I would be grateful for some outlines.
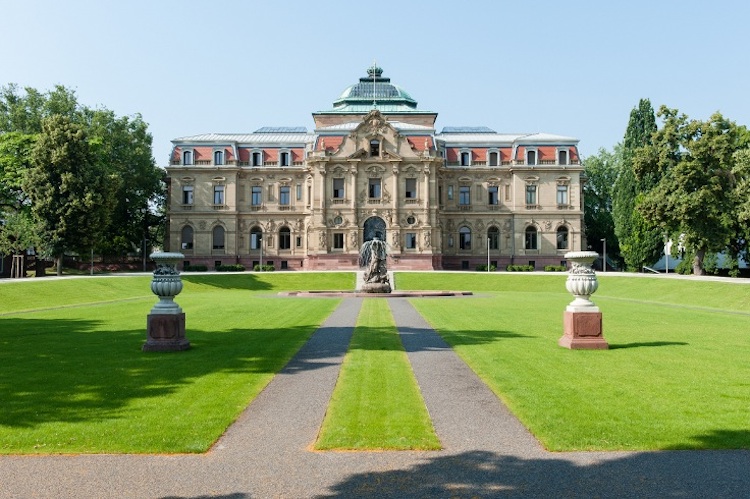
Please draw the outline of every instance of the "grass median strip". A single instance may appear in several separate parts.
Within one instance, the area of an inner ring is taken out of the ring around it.
[[[393,320],[387,300],[377,299],[366,299],[363,304],[349,349],[345,359],[315,448],[319,450],[429,450],[441,448]]]

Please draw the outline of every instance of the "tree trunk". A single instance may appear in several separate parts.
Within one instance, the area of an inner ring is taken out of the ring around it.
[[[64,254],[62,254],[57,257],[56,262],[56,275],[58,276],[62,276],[62,272],[63,264]]]
[[[693,275],[705,275],[705,271],[703,267],[703,262],[705,255],[706,251],[705,249],[701,249],[696,252],[693,261]]]
[[[42,259],[37,256],[36,258],[35,256],[35,273],[36,277],[44,277],[46,273],[46,261]]]

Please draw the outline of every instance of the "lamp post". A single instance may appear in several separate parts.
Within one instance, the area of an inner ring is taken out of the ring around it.
[[[603,257],[602,268],[602,272],[606,272],[606,267],[607,263],[606,256],[606,238],[602,238],[601,240],[603,243]]]

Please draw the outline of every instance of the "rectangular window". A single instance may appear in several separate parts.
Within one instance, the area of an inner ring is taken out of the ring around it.
[[[489,155],[489,166],[498,166],[499,162],[499,153],[497,152],[490,152]]]
[[[333,178],[333,199],[343,199],[345,195],[344,188],[344,178]]]
[[[256,250],[260,248],[261,243],[262,233],[258,232],[252,232],[250,236],[250,249]]]
[[[368,194],[369,198],[376,199],[381,198],[381,178],[370,178],[368,186]]]
[[[333,248],[336,249],[343,249],[344,247],[344,234],[342,233],[334,233],[333,236]]]
[[[410,199],[415,199],[417,196],[416,178],[407,178],[405,181],[405,198]]]
[[[498,187],[496,186],[489,186],[488,189],[488,204],[491,205],[498,205],[499,200],[498,197]]]
[[[447,189],[447,197],[449,201],[452,200],[453,200],[454,195],[453,190],[453,186],[451,185],[449,185]]]
[[[299,236],[297,236],[296,239],[296,247],[298,247],[298,248],[302,246],[302,238]]]
[[[281,186],[279,192],[279,204],[282,205],[289,205],[290,203],[290,187],[288,186]]]
[[[251,206],[260,206],[262,203],[262,186],[252,186],[251,191]]]
[[[568,185],[557,185],[557,204],[562,206],[564,205],[568,205]]]
[[[417,237],[416,233],[406,233],[405,238],[405,247],[408,249],[416,249],[416,243]]]
[[[511,192],[510,185],[505,185],[505,199],[506,201],[510,201],[511,199]]]
[[[564,150],[562,150],[558,152],[558,161],[560,165],[567,165],[568,163],[568,152]]]
[[[296,197],[297,201],[301,201],[302,199],[302,186],[301,184],[297,184],[296,187]]]
[[[526,205],[536,205],[537,201],[537,186],[532,184],[526,186]]]
[[[459,196],[459,205],[466,206],[466,205],[470,205],[470,187],[468,186],[462,186],[460,187]]]
[[[469,152],[461,152],[460,155],[460,166],[470,166],[471,153]]]
[[[254,151],[253,153],[252,151],[251,162],[251,166],[262,166],[262,152],[258,151]]]
[[[193,196],[194,190],[193,186],[183,186],[183,191],[182,204],[188,205],[192,205],[194,201]]]
[[[216,185],[218,186],[214,186],[214,191],[213,204],[216,205],[223,205],[224,203],[224,186],[222,185]]]
[[[279,165],[282,166],[289,166],[290,162],[289,161],[290,153],[288,152],[281,152],[280,154],[280,158]]]
[[[531,151],[527,151],[527,165],[536,165],[537,157],[537,152],[533,150],[529,150]]]

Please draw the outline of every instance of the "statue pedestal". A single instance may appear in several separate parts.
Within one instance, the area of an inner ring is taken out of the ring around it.
[[[142,347],[142,351],[180,351],[190,349],[190,343],[185,337],[185,313],[173,314],[152,314],[147,315],[147,341]]]
[[[602,327],[602,313],[597,311],[584,312],[582,311],[572,311],[566,310],[564,313],[564,335],[559,339],[558,344],[563,347],[571,349],[608,349],[608,345],[603,336]]]

